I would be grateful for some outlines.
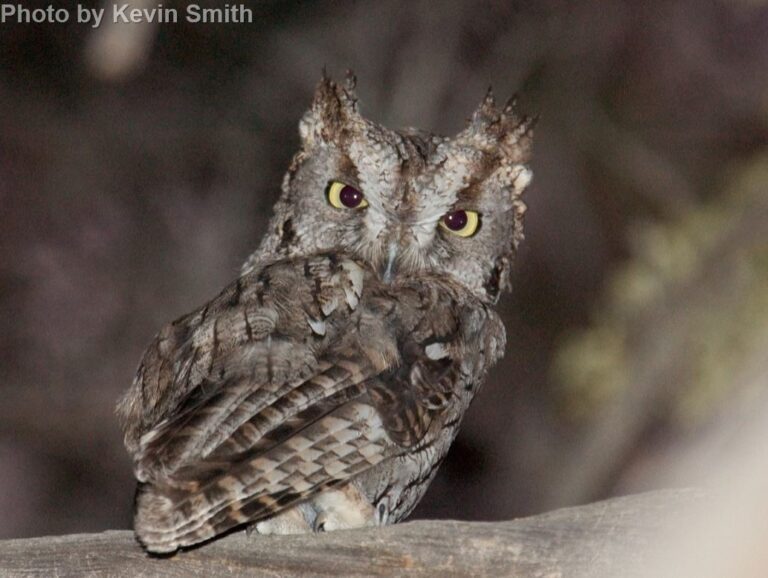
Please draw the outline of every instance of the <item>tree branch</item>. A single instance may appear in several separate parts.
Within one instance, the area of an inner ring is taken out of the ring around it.
[[[522,519],[500,522],[419,521],[389,527],[314,535],[284,536],[248,536],[241,531],[202,547],[164,558],[150,557],[137,545],[130,531],[110,531],[99,534],[85,534],[0,541],[0,576],[165,576],[328,576],[349,575],[388,576],[404,574],[419,576],[513,575],[519,578],[537,577],[630,576],[645,567],[653,554],[656,536],[671,521],[669,516],[700,500],[701,493],[693,490],[669,490],[619,498]]]

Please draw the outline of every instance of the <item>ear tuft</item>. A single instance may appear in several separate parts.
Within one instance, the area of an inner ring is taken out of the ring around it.
[[[354,73],[351,69],[347,69],[345,79],[345,86],[348,93],[354,93],[355,88],[357,83],[357,79]]]
[[[497,106],[490,86],[485,97],[470,118],[466,128],[456,136],[455,141],[461,144],[470,145],[484,152],[493,153],[499,153],[499,161],[503,164],[521,164],[530,160],[533,129],[537,119],[518,115],[517,110],[517,95],[513,95],[500,110]]]
[[[338,84],[328,76],[324,68],[322,77],[315,91],[312,106],[302,119],[299,126],[301,138],[305,147],[309,147],[322,142],[329,143],[338,141],[348,130],[361,121],[358,109],[358,101],[355,91],[356,79],[352,71],[347,71],[345,82],[343,86]]]

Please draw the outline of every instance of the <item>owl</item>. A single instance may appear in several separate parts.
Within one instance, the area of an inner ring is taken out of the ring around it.
[[[462,131],[450,139],[414,129],[392,131],[360,115],[351,74],[341,83],[324,77],[299,125],[301,144],[288,169],[269,227],[257,250],[246,260],[239,277],[208,303],[162,328],[143,356],[136,377],[117,408],[138,483],[134,525],[139,542],[151,553],[168,553],[204,542],[239,527],[264,534],[317,532],[391,524],[406,518],[425,492],[456,435],[468,405],[505,347],[505,329],[493,306],[509,283],[510,266],[522,236],[523,192],[533,176],[528,166],[533,122],[516,114],[513,103],[498,108],[490,91]]]

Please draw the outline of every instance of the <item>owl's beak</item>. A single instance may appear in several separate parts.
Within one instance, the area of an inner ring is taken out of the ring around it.
[[[386,283],[390,283],[394,277],[396,270],[396,262],[398,247],[394,241],[391,241],[388,246],[387,260],[383,262],[383,267],[381,273],[382,280]]]

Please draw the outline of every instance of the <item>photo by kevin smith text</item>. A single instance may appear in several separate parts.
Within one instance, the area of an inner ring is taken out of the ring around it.
[[[94,8],[78,5],[73,9],[49,7],[43,8],[29,8],[19,4],[3,4],[0,8],[0,23],[35,24],[46,23],[66,23],[71,20],[97,28],[106,18],[115,23],[178,23],[182,18],[187,23],[234,24],[253,22],[253,10],[241,4],[227,4],[214,8],[204,8],[197,4],[190,4],[181,12],[176,8],[169,8],[161,4],[150,8],[144,7],[138,8],[128,3],[112,4],[109,8]]]

